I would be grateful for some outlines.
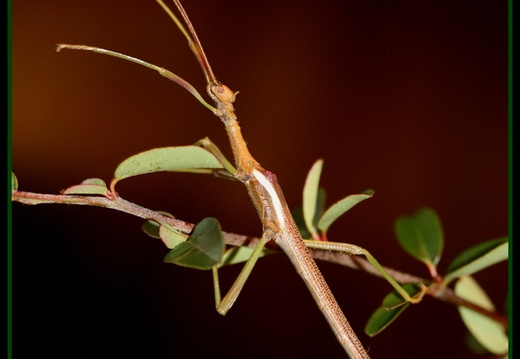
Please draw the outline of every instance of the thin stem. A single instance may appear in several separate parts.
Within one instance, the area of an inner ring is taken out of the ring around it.
[[[427,293],[436,298],[445,302],[459,306],[463,306],[474,311],[483,315],[501,324],[507,329],[508,327],[508,319],[501,315],[496,312],[490,311],[484,308],[462,298],[456,295],[452,289],[448,287],[443,287],[438,290],[435,286],[432,286]]]
[[[192,232],[194,224],[164,215],[159,212],[146,208],[128,201],[119,196],[113,199],[100,196],[91,196],[48,194],[20,191],[12,191],[12,201],[28,205],[47,204],[62,204],[96,206],[120,211],[140,218],[152,220],[161,223],[167,223],[179,231],[188,234]],[[337,264],[365,272],[377,277],[383,277],[366,259],[355,256],[346,255],[340,252],[333,252],[329,250],[311,249],[310,252],[315,259]],[[432,287],[426,294],[443,301],[451,304],[464,306],[492,319],[507,327],[508,323],[507,318],[495,312],[492,312],[465,300],[455,295],[451,288],[445,287],[441,289]],[[256,247],[261,238],[227,232],[223,232],[226,244],[232,246],[241,246]],[[426,279],[383,266],[384,270],[390,274],[398,283],[402,284],[422,282],[427,283]],[[270,248],[280,249],[273,243],[268,242]]]
[[[12,200],[25,204],[33,205],[40,204],[65,204],[84,205],[102,207],[116,210],[133,215],[140,218],[152,220],[159,222],[166,222],[178,230],[186,234],[191,232],[194,227],[194,224],[182,221],[138,205],[128,201],[119,196],[112,199],[100,196],[63,195],[51,194],[46,194],[18,191],[13,191],[12,196]]]

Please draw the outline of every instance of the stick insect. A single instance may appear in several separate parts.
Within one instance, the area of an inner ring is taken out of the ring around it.
[[[405,301],[415,303],[421,299],[423,293],[411,298],[377,262],[367,251],[360,247],[348,244],[303,239],[289,209],[275,174],[262,167],[251,154],[242,135],[234,110],[234,102],[237,94],[216,79],[196,33],[184,9],[178,0],[173,1],[187,28],[183,24],[161,0],[156,0],[173,20],[186,38],[206,77],[208,94],[213,101],[215,107],[206,102],[196,89],[184,80],[166,69],[126,55],[92,46],[59,44],[56,50],[69,49],[91,51],[124,59],[148,67],[185,88],[218,117],[225,127],[234,157],[235,167],[226,161],[225,169],[235,179],[244,184],[262,223],[263,235],[238,277],[226,295],[221,299],[216,265],[213,269],[216,308],[220,314],[225,315],[237,298],[265,245],[271,241],[277,244],[286,254],[304,281],[340,343],[351,359],[370,358],[345,316],[317,266],[308,248],[341,251],[356,255],[365,255],[368,259],[398,291]],[[203,142],[202,145],[216,156],[221,157],[220,151],[211,143]]]

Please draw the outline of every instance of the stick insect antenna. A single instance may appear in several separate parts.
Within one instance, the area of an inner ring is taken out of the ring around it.
[[[173,13],[164,3],[162,0],[156,0],[172,19],[187,39],[190,47],[202,68],[208,84],[219,84],[213,72],[196,33],[190,20],[187,14],[179,1],[180,0],[173,0],[174,3],[188,28],[189,33],[184,27],[177,17]]]

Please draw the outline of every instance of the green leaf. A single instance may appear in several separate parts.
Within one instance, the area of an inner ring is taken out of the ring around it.
[[[371,316],[368,321],[365,327],[365,332],[368,336],[373,337],[381,332],[393,322],[408,306],[408,304],[404,305],[394,309],[388,310],[383,307],[377,308],[375,312]]]
[[[176,230],[169,225],[164,223],[160,225],[158,234],[162,241],[163,241],[167,248],[172,249],[180,245],[181,244],[186,242],[187,236],[179,231]]]
[[[74,185],[66,189],[61,191],[62,194],[70,195],[71,194],[94,195],[107,195],[109,192],[105,182],[101,179],[97,178],[91,178],[85,180],[78,185]]]
[[[187,241],[172,249],[166,256],[164,261],[187,267],[205,270],[209,269],[216,264],[220,263],[224,254],[225,244],[224,237],[218,221],[214,218],[205,218],[196,226],[192,234]]]
[[[311,239],[312,236],[307,228],[303,215],[303,207],[298,207],[290,211],[291,213],[300,232],[300,233],[304,239]],[[324,211],[326,198],[326,192],[323,187],[319,187],[316,205],[315,215],[313,221],[314,225],[312,226],[317,229],[317,224],[319,219],[322,215]]]
[[[141,228],[145,233],[146,234],[153,238],[160,238],[159,229],[160,225],[161,224],[156,221],[152,220],[147,220],[142,224]],[[165,211],[156,211],[159,213],[171,218],[175,218],[172,214]]]
[[[219,267],[222,267],[226,265],[230,265],[240,263],[247,261],[250,257],[255,248],[251,247],[237,246],[239,247],[233,247],[225,252]],[[259,258],[271,254],[276,253],[276,251],[270,250],[265,248],[260,252]]]
[[[348,196],[337,202],[327,209],[323,215],[319,220],[317,224],[318,229],[322,232],[326,233],[331,224],[358,203],[364,200],[373,196],[374,192],[373,190],[367,190],[361,194],[357,194]]]
[[[325,209],[326,195],[326,191],[321,185],[318,189],[318,195],[316,200],[315,215],[313,221],[314,227],[317,228],[317,224],[319,219],[321,218],[323,214]]]
[[[151,220],[147,220],[142,224],[141,228],[145,234],[153,238],[160,238],[159,231],[160,224],[156,222]]]
[[[319,182],[323,165],[323,160],[320,159],[315,162],[308,174],[305,183],[303,191],[303,215],[305,224],[309,232],[314,239],[320,239],[316,229],[314,221],[317,209],[318,197]]]
[[[483,347],[481,343],[477,341],[477,340],[468,330],[465,336],[465,343],[469,350],[474,353],[480,355],[489,354],[489,351],[484,347]],[[506,359],[508,358],[503,358]]]
[[[237,171],[235,168],[216,145],[207,137],[206,137],[193,144],[196,146],[201,146],[213,154],[222,165],[225,170],[232,176],[227,179],[234,179],[234,175],[235,175]]]
[[[141,227],[141,228],[146,234],[153,238],[160,238],[166,246],[167,248],[172,249],[179,245],[187,240],[188,236],[182,232],[174,228],[168,223],[164,221],[158,222],[154,220],[146,220]],[[175,217],[172,214],[162,211],[157,211],[164,215],[173,218]]]
[[[426,207],[419,210],[411,215],[399,217],[395,222],[395,230],[397,238],[402,248],[415,258],[423,262],[429,267],[431,272],[436,266],[439,261],[442,254],[444,241],[443,231],[440,220],[435,212],[431,209]]]
[[[142,152],[128,158],[119,164],[115,172],[115,179],[118,180],[138,175],[163,171],[172,171],[179,170],[187,172],[193,169],[196,172],[202,169],[219,169],[223,168],[221,164],[216,157],[206,150],[197,146],[180,146],[178,147],[171,147],[157,148]]]
[[[508,259],[508,237],[502,237],[478,244],[466,250],[457,256],[450,264],[447,270],[447,274],[444,278],[445,284],[458,277],[465,275],[470,275],[492,265],[504,260]]]
[[[496,355],[504,354],[508,352],[508,339],[505,328],[495,321],[481,314],[462,306],[457,306],[463,321],[468,329],[478,342],[490,352]],[[491,311],[495,311],[494,305],[484,291],[471,276],[462,276],[455,285],[455,293],[460,297],[484,308]]]
[[[410,304],[409,301],[401,305],[399,304],[403,303],[403,298],[394,290],[384,298],[382,304],[370,317],[365,327],[365,333],[372,337],[378,334],[391,324]],[[417,284],[407,284],[402,286],[410,296],[414,296],[421,291],[421,287]],[[392,309],[388,309],[388,308],[396,307]]]
[[[12,171],[11,182],[11,190],[14,191],[18,190],[18,182],[17,178],[13,172]]]

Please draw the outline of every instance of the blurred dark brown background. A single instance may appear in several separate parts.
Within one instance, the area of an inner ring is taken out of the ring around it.
[[[428,276],[424,267],[398,248],[393,232],[393,219],[427,205],[435,209],[443,221],[446,243],[440,266],[441,273],[458,252],[479,242],[507,235],[507,1],[500,1],[277,1],[184,1],[218,79],[239,92],[236,110],[253,155],[279,178],[291,206],[299,206],[305,175],[316,158],[325,158],[322,182],[328,192],[328,203],[370,187],[376,191],[374,198],[361,204],[331,228],[332,240],[351,242],[367,248],[384,264],[421,276]],[[214,310],[211,273],[185,269],[162,263],[166,250],[161,243],[140,233],[141,220],[104,209],[52,205],[31,207],[13,203],[15,352],[21,357],[37,348],[39,354],[60,358],[196,358],[207,356],[222,358],[337,358],[345,355],[286,257],[276,256],[260,261],[230,313],[223,319]],[[55,43],[89,44],[122,52],[170,69],[204,92],[204,78],[179,31],[154,1],[26,1],[13,2],[13,141],[13,168],[23,190],[50,194],[94,176],[109,181],[117,164],[128,156],[154,147],[190,144],[207,135],[230,155],[221,123],[187,93],[150,70],[121,60],[85,52],[55,52]],[[454,307],[429,298],[409,310],[381,336],[369,338],[361,332],[365,322],[391,286],[378,279],[327,263],[319,264],[344,310],[373,358],[474,358],[464,346],[465,330]],[[259,236],[261,227],[241,185],[198,175],[156,174],[123,181],[118,189],[123,197],[150,208],[168,211],[182,219],[196,222],[209,215],[219,218],[225,230]],[[504,306],[507,288],[507,265],[502,263],[476,276],[500,309]],[[220,274],[226,288],[240,268],[227,268]]]

